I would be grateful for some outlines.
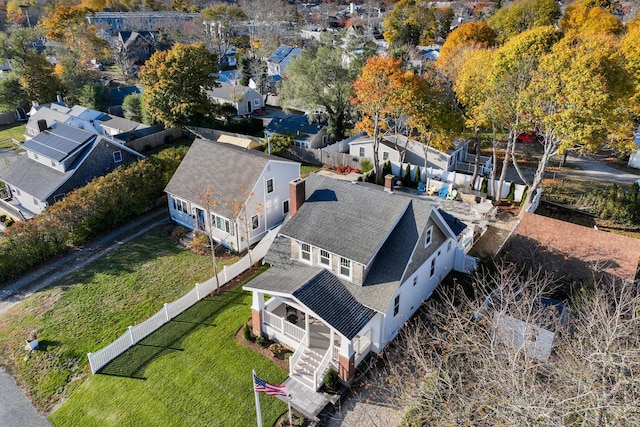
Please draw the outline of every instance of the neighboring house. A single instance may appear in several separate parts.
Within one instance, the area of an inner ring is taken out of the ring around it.
[[[254,150],[243,150],[226,144],[200,139],[196,139],[165,189],[168,196],[169,212],[172,219],[185,227],[210,233],[216,242],[235,251],[241,251],[260,240],[268,231],[282,222],[290,210],[288,182],[299,177],[300,164],[269,156]]]
[[[266,61],[267,63],[268,75],[277,75],[282,77],[286,77],[286,68],[291,61],[301,53],[301,48],[283,45],[278,48]]]
[[[310,148],[321,148],[329,145],[332,141],[331,137],[327,133],[327,128],[326,123],[316,122],[309,116],[304,115],[298,116],[289,116],[285,118],[273,118],[269,123],[264,130],[265,136],[269,138],[274,135],[293,136],[295,146]]]
[[[285,222],[265,258],[272,267],[242,287],[252,293],[252,328],[255,334],[264,335],[294,350],[290,363],[290,376],[314,390],[319,388],[329,367],[335,369],[344,381],[352,380],[357,366],[371,352],[380,353],[435,289],[444,277],[457,265],[475,265],[462,249],[458,241],[467,225],[422,200],[383,190],[379,187],[333,179],[312,173],[308,178],[293,181],[290,185],[290,218]]]
[[[156,51],[166,49],[167,45],[159,41],[159,31],[119,31],[116,40],[115,52],[123,58],[126,57],[130,63],[129,65],[141,65],[153,55]]]
[[[27,219],[41,212],[47,207],[64,198],[66,194],[77,188],[84,186],[93,179],[106,174],[122,164],[145,157],[135,151],[112,139],[62,123],[55,123],[50,127],[46,128],[34,137],[22,144],[22,148],[27,152],[19,160],[0,173],[0,180],[5,183],[10,199],[10,204],[21,213],[21,219]]]
[[[223,104],[227,103],[233,105],[237,110],[239,115],[249,114],[256,110],[263,109],[264,107],[264,98],[259,92],[246,86],[232,84],[225,82],[221,82],[219,87],[207,91],[208,97],[218,104]]]
[[[27,141],[35,137],[42,131],[51,127],[56,123],[64,123],[89,132],[100,135],[113,136],[120,134],[135,132],[150,128],[150,126],[116,116],[112,116],[99,111],[90,109],[77,105],[71,108],[53,103],[44,105],[34,105],[30,112],[24,135]]]
[[[3,74],[7,74],[11,72],[11,65],[9,60],[5,60],[2,62],[0,62],[0,76],[1,78]]]
[[[184,30],[185,24],[193,20],[199,14],[168,11],[153,11],[149,12],[96,12],[87,15],[87,20],[90,25],[94,25],[114,35],[120,31],[152,31],[160,29],[180,29]]]
[[[634,281],[640,258],[640,240],[613,233],[606,232],[530,213],[525,213],[512,236],[504,248],[506,260],[535,271],[540,270],[555,275],[557,279],[567,282],[588,283],[603,277],[613,280]]]
[[[425,165],[425,156],[424,145],[417,141],[409,139],[403,135],[399,135],[396,143],[396,136],[389,135],[382,138],[378,149],[379,161],[381,163],[388,161],[399,163],[401,158],[401,152],[404,151],[404,163],[408,163],[422,167]],[[428,167],[451,172],[457,170],[463,172],[469,172],[469,160],[471,156],[468,152],[468,141],[458,140],[453,148],[444,152],[437,150],[429,145],[427,155]],[[349,155],[372,159],[374,152],[372,138],[364,135],[349,142]],[[480,174],[490,173],[492,161],[490,157],[482,156],[480,167]]]
[[[628,166],[633,168],[640,169],[640,127],[638,127],[634,137],[635,147],[636,145],[636,150],[632,153],[631,154],[628,161]]]

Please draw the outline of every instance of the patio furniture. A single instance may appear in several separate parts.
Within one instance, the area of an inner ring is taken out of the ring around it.
[[[447,187],[442,187],[439,192],[438,195],[439,198],[446,198],[448,196],[448,192]]]
[[[417,189],[418,194],[424,194],[426,190],[425,189],[424,183],[421,180],[418,184]]]
[[[437,194],[438,193],[438,189],[434,184],[427,192],[427,193],[429,196],[433,196]]]
[[[453,189],[449,195],[447,197],[448,200],[456,200],[457,198],[458,191],[455,189]]]

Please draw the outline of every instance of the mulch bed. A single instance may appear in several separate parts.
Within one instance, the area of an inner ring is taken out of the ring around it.
[[[271,360],[283,369],[287,371],[289,370],[289,364],[288,360],[285,360],[284,357],[285,352],[282,353],[281,357],[275,357],[268,348],[271,344],[276,343],[265,338],[264,343],[262,346],[257,344],[253,341],[246,340],[243,336],[243,331],[244,325],[240,327],[235,336],[236,340],[241,344],[259,353],[265,357]]]

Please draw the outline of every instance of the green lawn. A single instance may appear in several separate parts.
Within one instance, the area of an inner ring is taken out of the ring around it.
[[[17,146],[12,142],[12,138],[20,141],[24,141],[24,132],[26,127],[26,123],[12,123],[14,124],[4,125],[0,126],[0,148],[17,148]]]
[[[218,297],[203,300],[131,349],[106,367],[98,374],[87,379],[49,419],[56,426],[246,426],[255,425],[255,409],[251,370],[255,368],[259,376],[277,384],[287,376],[286,372],[267,359],[238,343],[234,337],[238,329],[250,316],[250,295],[238,286]],[[269,427],[286,409],[286,404],[276,398],[261,395],[261,406],[264,425]]]
[[[27,393],[36,407],[42,410],[49,410],[62,398],[69,396],[90,375],[86,353],[100,349],[125,332],[128,326],[141,322],[162,308],[163,303],[172,301],[183,295],[196,284],[212,276],[211,257],[195,255],[171,243],[168,238],[166,229],[159,229],[129,243],[55,285],[39,292],[0,316],[0,359]],[[34,352],[25,360],[24,341],[32,330],[37,331],[42,350]],[[226,263],[234,262],[235,258],[227,258]]]
[[[301,165],[300,172],[301,178],[306,178],[310,173],[314,173],[320,171],[321,167],[316,165],[308,164],[307,165],[306,163]]]

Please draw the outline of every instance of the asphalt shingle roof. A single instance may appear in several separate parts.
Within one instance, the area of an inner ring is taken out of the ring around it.
[[[398,196],[345,181],[339,181],[311,173],[306,182],[307,200],[290,220],[283,225],[281,234],[314,246],[319,247],[362,264],[367,265],[382,245],[410,202],[410,198]]]
[[[188,152],[166,187],[165,192],[195,203],[201,203],[204,194],[210,190],[217,204],[214,209],[218,213],[228,218],[235,218],[232,206],[235,202],[245,202],[269,161],[277,160],[285,162],[280,158],[275,158],[254,150],[245,150],[226,144],[200,139],[195,139]]]
[[[18,188],[40,200],[46,199],[50,194],[67,180],[75,171],[75,169],[67,170],[67,172],[61,172],[53,168],[42,164],[25,156],[21,156],[17,161],[12,164],[5,170],[0,173],[0,179],[5,182]]]

